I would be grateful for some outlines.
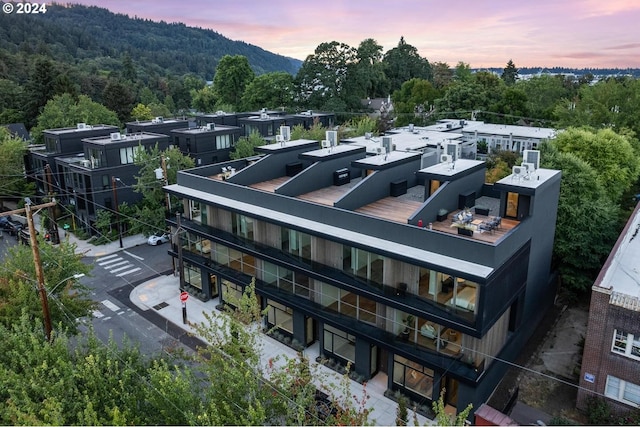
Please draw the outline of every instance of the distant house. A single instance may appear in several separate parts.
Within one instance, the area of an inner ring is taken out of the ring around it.
[[[160,150],[168,149],[169,137],[163,134],[151,133],[140,133],[125,135],[118,133],[113,133],[109,135],[83,139],[82,152],[71,156],[62,156],[55,159],[56,164],[58,192],[62,203],[74,206],[77,225],[91,232],[98,211],[102,209],[115,210],[113,179],[118,178],[116,193],[118,205],[125,202],[131,205],[141,200],[142,194],[133,191],[132,187],[136,182],[136,176],[141,167],[134,164],[135,153],[139,150],[148,150],[157,145]],[[158,167],[162,164],[158,158]]]
[[[370,111],[370,117],[377,118],[384,114],[392,112],[394,110],[392,101],[390,96],[384,98],[369,98],[361,100],[361,103],[364,108]]]
[[[196,166],[206,165],[223,161],[229,160],[231,151],[235,146],[241,135],[241,128],[236,126],[221,125],[210,122],[202,126],[170,130],[171,144],[176,147],[184,154],[194,159]]]
[[[27,142],[31,142],[31,137],[24,124],[22,123],[13,123],[11,124],[3,125],[4,128],[8,130],[10,134],[14,136],[22,139]]]
[[[127,134],[142,132],[158,133],[162,134],[169,135],[171,130],[190,127],[190,123],[196,124],[186,119],[168,119],[161,117],[155,117],[154,119],[150,120],[130,122],[126,123],[126,128]]]
[[[584,410],[588,409],[590,397],[605,398],[616,414],[621,414],[640,407],[640,294],[638,290],[640,283],[640,272],[638,268],[640,264],[640,204],[638,204],[617,241],[595,282],[592,288],[590,307],[577,398],[577,408]]]
[[[25,159],[25,167],[27,179],[36,183],[36,189],[39,195],[47,195],[47,180],[45,171],[47,166],[51,168],[52,173],[57,174],[55,163],[55,158],[64,156],[75,155],[83,152],[83,145],[82,140],[86,138],[108,136],[113,133],[118,133],[119,129],[115,126],[102,124],[92,125],[83,123],[79,123],[74,127],[48,129],[43,132],[44,144],[31,148]]]

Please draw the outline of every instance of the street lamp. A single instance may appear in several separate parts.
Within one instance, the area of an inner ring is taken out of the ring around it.
[[[47,295],[49,295],[54,292],[55,289],[63,283],[70,279],[79,279],[85,276],[85,274],[83,273],[78,273],[64,279],[57,284],[51,289],[47,291]]]
[[[112,176],[112,185],[113,197],[115,206],[115,210],[117,219],[117,224],[119,240],[120,248],[123,248],[122,236],[121,227],[120,215],[119,210],[117,198],[117,192],[116,181],[120,181],[122,184],[122,181],[118,178],[114,176]]]

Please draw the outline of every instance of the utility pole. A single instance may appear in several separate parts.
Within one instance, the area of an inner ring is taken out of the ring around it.
[[[55,205],[49,208],[50,215],[50,219],[52,223],[49,227],[50,237],[50,241],[54,244],[59,244],[60,242],[57,221],[56,216]],[[54,199],[53,198],[53,189],[51,173],[50,165],[46,163],[45,168],[47,180],[49,196],[50,200]]]
[[[45,332],[47,341],[50,341],[52,328],[47,293],[44,283],[44,275],[40,258],[40,254],[36,234],[36,230],[33,221],[32,208],[30,203],[26,203],[24,210],[26,215],[30,237],[30,243],[32,250],[39,295],[40,297],[43,312]],[[38,209],[55,206],[57,202],[53,201],[54,202],[47,203],[40,205],[34,207]]]
[[[161,156],[161,162],[164,181],[165,185],[168,185],[168,178],[167,169],[166,158],[163,156]],[[166,192],[166,202],[168,214],[169,216],[171,212],[171,210],[170,193]]]
[[[117,221],[117,227],[118,231],[119,241],[120,248],[123,248],[122,234],[121,227],[120,215],[119,210],[117,198],[117,194],[116,181],[120,180],[114,176],[112,176],[112,187],[114,202]]]

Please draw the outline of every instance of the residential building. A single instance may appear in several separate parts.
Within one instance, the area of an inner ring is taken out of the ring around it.
[[[74,206],[76,225],[92,232],[97,212],[102,209],[115,210],[115,197],[119,205],[125,202],[131,205],[142,199],[142,194],[134,191],[133,186],[136,182],[136,176],[140,167],[134,164],[135,153],[141,150],[148,150],[156,146],[161,150],[167,150],[169,137],[162,134],[140,132],[135,134],[124,135],[119,133],[113,133],[109,135],[83,139],[82,152],[73,156],[57,157],[54,169],[56,173],[56,193],[60,195],[61,203]],[[161,159],[158,159],[158,168],[161,164]]]
[[[119,130],[116,126],[106,125],[90,125],[83,123],[78,123],[75,127],[48,129],[43,131],[44,145],[30,148],[25,160],[25,169],[28,180],[35,181],[38,193],[45,196],[48,192],[46,174],[45,170],[48,165],[54,171],[55,158],[84,152],[82,140],[86,138],[105,136],[118,132]]]
[[[188,128],[192,122],[195,127],[195,122],[184,119],[156,117],[152,120],[148,120],[131,122],[126,123],[126,130],[127,134],[131,134],[141,132],[158,133],[168,135],[170,135],[170,131],[174,129]]]
[[[179,172],[177,184],[165,186],[166,191],[182,200],[184,215],[166,220],[175,233],[170,253],[180,267],[181,288],[202,299],[219,299],[222,304],[229,293],[237,295],[254,279],[262,307],[267,308],[266,328],[274,328],[302,346],[319,345],[322,356],[347,365],[366,379],[381,375],[390,390],[398,390],[427,405],[445,388],[445,401],[451,411],[462,410],[471,402],[476,409],[485,402],[553,302],[557,288],[550,270],[561,175],[558,170],[536,169],[531,176],[509,176],[491,186],[485,184],[485,163],[467,159],[422,167],[422,152],[396,151],[367,156],[366,147],[351,143],[318,149],[319,141],[295,140],[258,147],[261,157],[210,165]]]
[[[496,150],[508,150],[521,153],[524,150],[537,150],[541,143],[555,138],[558,132],[556,129],[513,125],[508,125],[490,124],[479,122],[469,122],[463,121],[463,127],[458,131],[463,133],[465,141],[476,143],[480,147],[486,147],[487,153],[490,153]]]
[[[640,273],[639,269],[640,261],[640,203],[634,210],[599,274],[592,288],[587,329],[585,340],[577,400],[577,408],[584,410],[588,409],[590,398],[605,399],[615,413],[620,414],[640,407]]]
[[[335,125],[335,113],[319,112],[311,110],[294,114],[289,114],[284,116],[285,120],[284,125],[289,126],[292,128],[299,125],[306,129],[312,128],[315,124],[319,124],[326,128],[332,129]]]
[[[183,154],[193,158],[197,166],[215,163],[229,160],[231,151],[234,147],[241,135],[241,129],[236,126],[218,125],[212,122],[201,126],[170,130],[171,144],[179,149]]]

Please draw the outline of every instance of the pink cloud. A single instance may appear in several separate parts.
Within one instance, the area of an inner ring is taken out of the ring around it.
[[[466,0],[396,0],[389,2],[362,0],[326,0],[320,3],[285,0],[258,1],[252,0],[236,0],[226,3],[195,0],[178,3],[161,0],[76,0],[83,4],[95,4],[117,12],[155,20],[178,22],[213,30],[233,40],[241,40],[272,52],[304,60],[321,43],[335,40],[356,47],[367,38],[374,38],[386,51],[396,46],[401,36],[429,60],[446,62],[453,66],[460,61],[468,63],[473,67],[504,66],[510,58],[519,66],[640,67],[640,55],[635,45],[638,38],[637,24],[640,20],[640,3],[635,0],[538,0],[534,3],[522,0],[493,0],[489,2]],[[621,56],[613,50],[615,46],[625,46],[629,55]],[[574,52],[594,52],[590,57],[575,56]]]

